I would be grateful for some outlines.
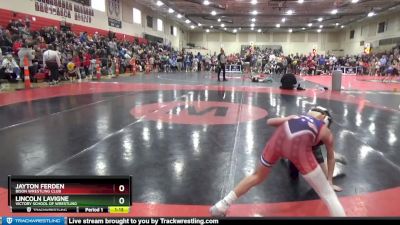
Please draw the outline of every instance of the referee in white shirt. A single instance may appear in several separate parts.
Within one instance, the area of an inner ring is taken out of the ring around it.
[[[48,50],[43,53],[43,65],[45,69],[47,67],[50,71],[50,84],[55,84],[58,82],[59,74],[59,69],[61,66],[60,54],[59,52],[54,50],[56,48],[52,45],[49,45]]]

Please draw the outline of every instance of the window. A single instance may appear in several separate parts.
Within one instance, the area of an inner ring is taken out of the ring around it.
[[[141,24],[141,11],[135,8],[133,8],[133,23],[140,24]]]
[[[105,12],[105,0],[97,0],[95,1],[91,1],[91,7],[96,10],[100,11]]]
[[[157,30],[159,31],[163,31],[163,21],[161,19],[157,19]]]
[[[177,36],[177,27],[173,27],[173,35],[176,36]]]
[[[386,30],[386,22],[380,22],[378,25],[378,33],[384,33]]]
[[[351,30],[350,33],[350,39],[354,39],[355,31],[356,30]]]
[[[149,16],[146,17],[147,23],[147,27],[153,28],[153,17]]]

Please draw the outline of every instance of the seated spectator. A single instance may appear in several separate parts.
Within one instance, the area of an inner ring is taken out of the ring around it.
[[[17,82],[18,77],[19,79],[20,69],[18,65],[12,56],[12,55],[10,52],[9,55],[8,53],[4,59],[3,59],[1,67],[1,73],[2,73],[1,77],[5,79],[9,80],[9,82]]]
[[[18,52],[22,47],[22,39],[17,39],[13,44],[13,52],[16,56],[18,53]]]

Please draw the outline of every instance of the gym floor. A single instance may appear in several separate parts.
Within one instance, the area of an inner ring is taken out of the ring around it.
[[[217,82],[215,74],[201,73],[162,73],[120,77],[102,82],[65,83],[59,86],[38,88],[0,94],[0,211],[4,215],[11,215],[7,202],[7,175],[133,175],[133,204],[130,216],[209,216],[208,208],[226,194],[245,176],[252,173],[259,161],[259,157],[274,129],[266,125],[267,118],[293,114],[304,114],[311,106],[320,105],[330,109],[334,119],[333,129],[336,151],[347,159],[347,164],[337,164],[335,183],[345,189],[338,194],[349,216],[400,216],[400,175],[400,102],[400,83],[377,83],[359,79],[354,76],[345,76],[343,80],[344,90],[340,92],[324,91],[319,87],[329,86],[331,77],[303,77],[299,79],[306,91],[285,91],[279,89],[279,77],[274,77],[271,83],[253,83],[248,79],[243,79],[242,74],[228,74],[228,82]],[[328,212],[321,200],[302,178],[293,180],[289,177],[286,160],[281,160],[274,168],[268,179],[245,195],[230,209],[228,216],[327,216]]]

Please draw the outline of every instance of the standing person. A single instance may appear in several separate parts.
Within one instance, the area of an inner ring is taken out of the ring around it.
[[[227,58],[226,60],[226,56],[224,52],[223,48],[221,48],[220,53],[217,58],[218,60],[219,65],[218,76],[218,81],[220,81],[220,74],[222,69],[223,73],[223,81],[227,81],[226,76],[225,78],[226,71],[226,67],[225,69]]]
[[[209,209],[213,216],[224,216],[232,203],[247,192],[253,187],[259,184],[266,179],[270,172],[273,165],[282,157],[286,158],[293,162],[304,178],[317,193],[329,209],[330,215],[335,216],[345,216],[345,212],[332,187],[332,181],[335,164],[333,135],[327,126],[332,122],[330,117],[321,110],[322,107],[318,107],[309,111],[308,115],[298,116],[294,115],[282,118],[272,118],[267,121],[268,125],[278,127],[268,142],[261,156],[260,162],[256,171],[251,175],[245,178],[225,197]],[[322,142],[327,147],[328,175],[327,178],[318,164],[311,148],[318,142]]]
[[[37,71],[37,66],[36,66],[32,64],[32,60],[35,58],[34,51],[26,42],[22,45],[24,46],[18,51],[18,56],[20,61],[19,65],[21,69],[21,71],[24,71],[24,60],[26,56],[28,59],[29,72],[30,76],[30,80],[33,81],[33,79]],[[23,74],[21,75],[23,81],[25,78]]]
[[[43,64],[44,68],[47,67],[50,71],[50,81],[49,83],[50,85],[57,84],[59,79],[59,69],[61,66],[61,61],[59,52],[54,49],[56,48],[52,45],[49,45],[49,49],[43,53]]]
[[[80,72],[81,64],[81,60],[79,54],[80,56],[79,52],[74,52],[73,55],[72,62],[74,63],[75,67],[73,70],[73,72],[77,75],[78,79],[78,82],[82,82],[81,74]]]
[[[201,70],[201,68],[202,56],[200,52],[198,52],[197,57],[198,60],[197,64],[197,68],[198,66],[197,72],[200,72]]]
[[[84,57],[83,61],[82,65],[83,64],[86,77],[86,80],[89,75],[91,73],[89,72],[90,70],[89,71],[90,66],[90,62],[92,58],[91,55],[88,50],[85,50],[84,52],[84,56],[82,57]]]

